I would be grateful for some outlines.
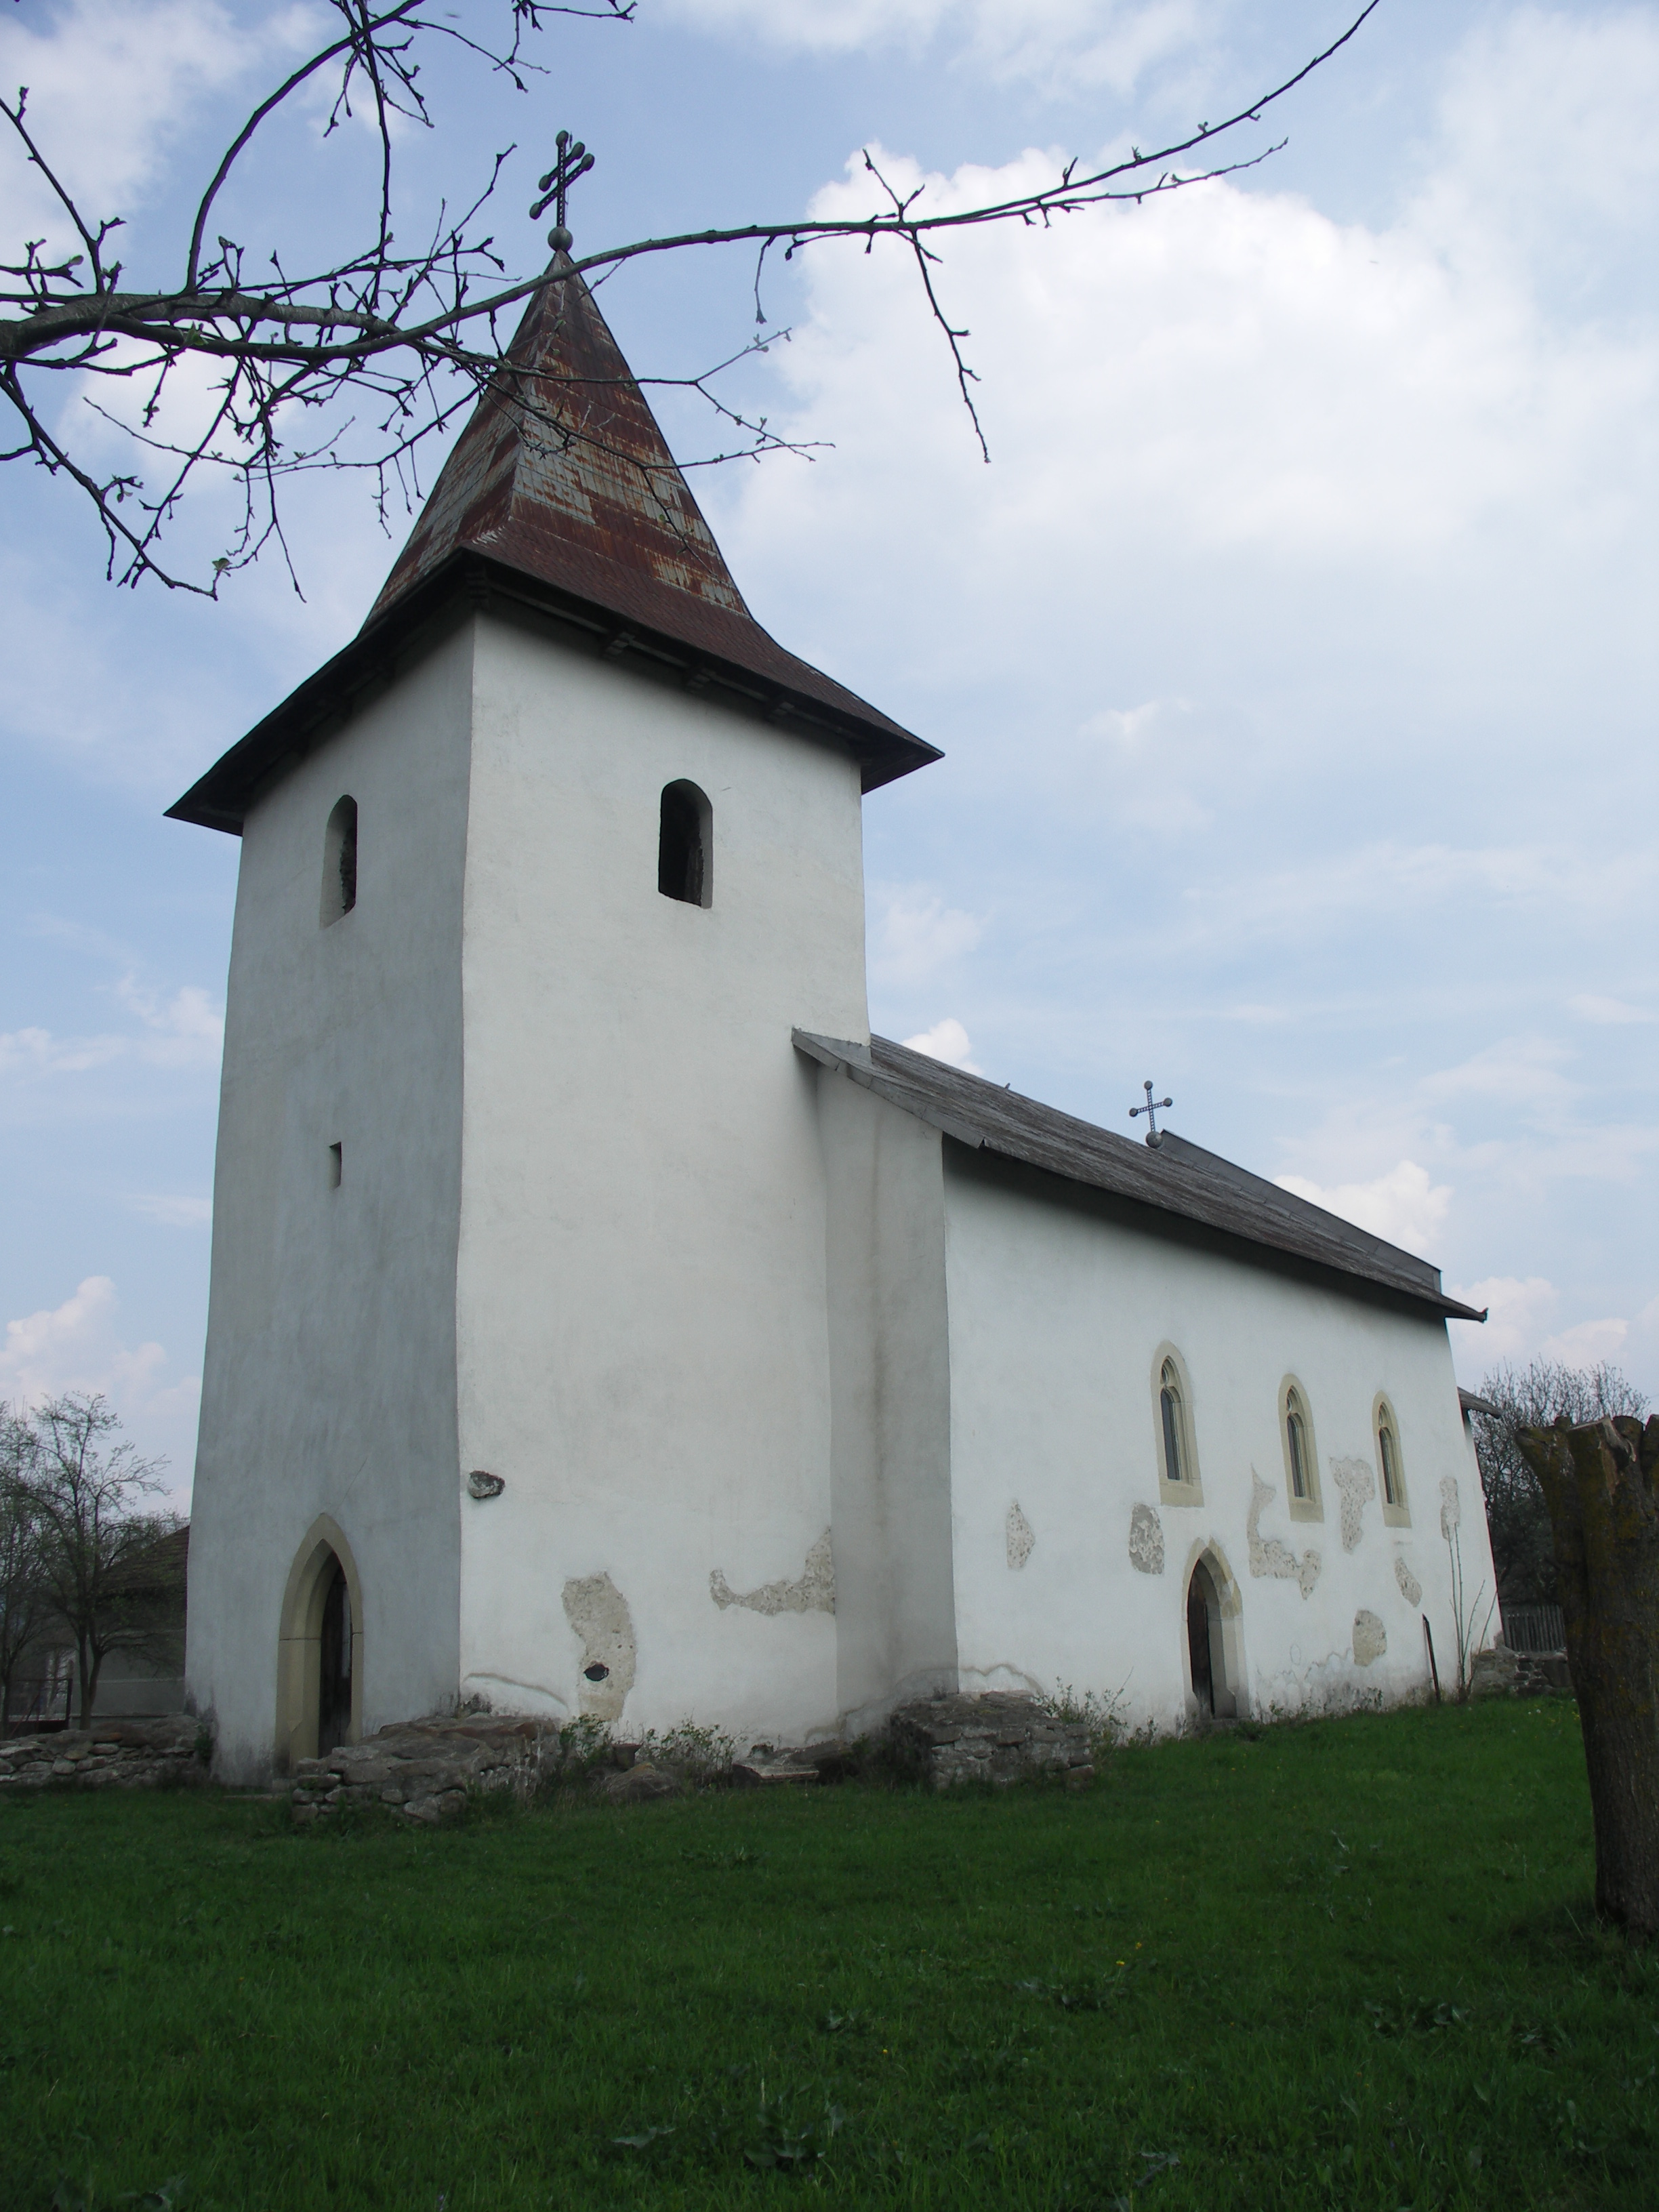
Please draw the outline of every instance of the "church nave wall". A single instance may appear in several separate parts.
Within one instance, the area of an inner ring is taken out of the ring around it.
[[[1191,1712],[1194,1682],[1184,1605],[1199,1562],[1215,1583],[1216,1654],[1246,1710],[1322,1709],[1420,1694],[1429,1680],[1420,1614],[1430,1615],[1443,1679],[1455,1641],[1440,1485],[1451,1480],[1462,1504],[1461,1539],[1468,1589],[1492,1578],[1443,1323],[1291,1276],[1182,1233],[1164,1237],[1113,1216],[1111,1203],[945,1141],[956,1620],[963,1686],[1088,1689],[1112,1698],[1129,1722],[1173,1729]],[[1159,1362],[1169,1346],[1179,1347],[1201,1486],[1188,1504],[1165,1480],[1158,1386]],[[1285,1376],[1296,1376],[1322,1458],[1318,1504],[1294,1516],[1282,1426]],[[1410,1524],[1384,1525],[1373,1419],[1380,1390],[1395,1407],[1409,1468]],[[1007,1533],[1015,1505],[1026,1530],[1016,1547]]]

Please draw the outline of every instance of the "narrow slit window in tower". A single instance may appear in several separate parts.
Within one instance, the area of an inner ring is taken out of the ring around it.
[[[352,910],[356,902],[358,809],[355,799],[346,795],[338,800],[328,817],[325,833],[320,921],[326,927]]]
[[[712,903],[712,808],[705,794],[690,781],[678,781],[664,787],[660,804],[658,890],[665,897],[705,908]]]

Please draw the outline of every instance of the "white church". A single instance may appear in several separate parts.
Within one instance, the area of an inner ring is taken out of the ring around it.
[[[1457,1304],[1432,1267],[1174,1135],[1119,1136],[870,1034],[866,990],[862,801],[938,752],[780,646],[752,619],[592,297],[574,278],[543,292],[514,342],[520,383],[480,402],[360,635],[221,758],[170,813],[241,838],[216,1174],[210,1304],[190,1560],[188,1688],[217,1725],[221,1774],[251,1779],[394,1721],[463,1705],[663,1730],[690,1717],[748,1741],[798,1742],[874,1727],[897,1702],[939,1689],[1094,1690],[1133,1725],[1401,1701],[1455,1674],[1452,1540],[1469,1590],[1493,1585],[1480,1487],[1447,1340]]]

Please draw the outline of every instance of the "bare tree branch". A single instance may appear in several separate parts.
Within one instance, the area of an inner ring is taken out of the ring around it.
[[[277,504],[283,479],[317,468],[362,470],[374,477],[383,516],[392,487],[414,496],[418,452],[486,389],[565,442],[599,442],[573,390],[554,401],[502,356],[502,318],[574,275],[597,281],[632,263],[698,248],[756,246],[756,321],[766,324],[760,289],[768,252],[781,245],[786,259],[830,240],[893,240],[905,253],[950,352],[958,391],[982,455],[990,456],[971,388],[978,380],[937,286],[944,236],[1006,222],[1041,226],[1107,204],[1141,204],[1255,167],[1284,142],[1219,161],[1212,156],[1350,43],[1381,1],[1368,0],[1343,33],[1289,77],[1217,123],[1088,170],[1073,159],[1051,184],[1004,199],[934,212],[921,185],[901,194],[866,152],[864,166],[884,203],[864,214],[665,233],[569,258],[563,196],[593,161],[564,133],[535,212],[556,197],[556,262],[536,275],[511,279],[493,238],[478,228],[512,149],[496,155],[483,188],[457,221],[441,211],[423,246],[400,251],[394,232],[394,128],[433,128],[417,57],[440,40],[526,88],[525,41],[552,15],[629,23],[635,0],[593,0],[587,5],[502,0],[503,37],[493,45],[418,0],[329,0],[337,31],[255,106],[217,162],[197,204],[178,287],[128,288],[107,245],[122,217],[94,220],[77,204],[42,145],[23,90],[0,112],[26,161],[39,171],[81,245],[65,256],[43,239],[24,240],[0,266],[0,387],[23,432],[0,459],[30,459],[73,483],[93,506],[106,536],[109,577],[216,594],[221,578],[283,541]],[[246,248],[209,227],[240,161],[272,119],[331,75],[335,87],[325,136],[365,106],[379,142],[378,173],[366,244],[341,261],[296,276],[272,252],[264,280],[251,276]],[[169,467],[159,489],[125,470],[101,476],[72,451],[67,431],[49,428],[40,398],[43,375],[146,392],[137,423],[91,400],[92,410]],[[241,489],[241,522],[204,581],[164,567],[158,546],[201,470],[231,475]],[[769,337],[692,376],[641,380],[695,393],[741,442],[688,465],[707,465],[794,446],[718,396],[713,380],[772,342]],[[168,437],[160,427],[176,372],[192,361],[219,369],[198,428]],[[292,439],[290,422],[322,426],[308,445]]]

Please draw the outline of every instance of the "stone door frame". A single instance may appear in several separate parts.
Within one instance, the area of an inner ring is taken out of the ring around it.
[[[300,1547],[287,1580],[279,1625],[276,1757],[278,1771],[290,1771],[295,1760],[317,1756],[323,1613],[336,1563],[345,1576],[351,1617],[350,1719],[346,1741],[361,1741],[362,1713],[363,1616],[361,1581],[350,1545],[337,1522],[326,1514],[318,1516]]]

